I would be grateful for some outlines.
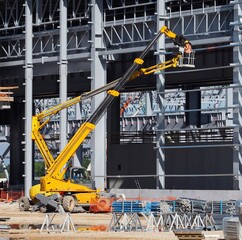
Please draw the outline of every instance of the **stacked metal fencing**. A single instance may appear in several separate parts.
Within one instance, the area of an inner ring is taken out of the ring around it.
[[[225,201],[209,201],[193,199],[183,198],[182,198],[172,201],[166,201],[172,208],[173,213],[174,212],[182,212],[186,213],[188,212],[200,214],[204,213],[205,214],[209,214],[207,213],[214,214],[231,214],[231,215],[235,214],[235,200]]]
[[[109,227],[109,231],[171,231],[175,229],[191,229],[214,230],[222,229],[222,221],[224,217],[235,215],[235,200],[227,201],[208,201],[195,199],[181,198],[173,201],[168,201],[162,200],[162,201],[120,200],[114,201],[112,204],[112,218]]]
[[[151,202],[149,201],[114,201],[112,205],[112,212],[119,213],[149,213],[151,209]]]

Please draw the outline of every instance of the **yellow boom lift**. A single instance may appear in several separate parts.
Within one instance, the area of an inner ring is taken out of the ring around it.
[[[29,209],[31,205],[34,205],[36,209],[45,210],[48,205],[57,209],[58,204],[61,204],[65,211],[75,211],[78,207],[82,206],[86,207],[90,206],[91,201],[100,199],[102,195],[99,190],[93,189],[83,184],[76,183],[73,178],[72,173],[76,172],[75,168],[68,169],[69,163],[78,148],[94,128],[115,98],[119,96],[121,90],[129,80],[132,80],[140,76],[154,73],[169,68],[179,66],[179,61],[182,57],[184,53],[189,55],[193,52],[191,48],[191,43],[182,36],[177,35],[165,26],[163,26],[155,37],[143,51],[139,58],[136,58],[133,63],[124,75],[120,78],[100,88],[83,94],[77,97],[67,101],[33,116],[32,123],[32,137],[41,153],[45,162],[46,168],[45,176],[41,177],[40,184],[33,186],[30,190],[30,199],[27,197],[20,198],[19,203],[19,208],[21,211]],[[40,131],[48,123],[52,117],[60,111],[69,107],[83,100],[94,96],[104,91],[108,92],[106,96],[98,107],[91,115],[86,122],[84,122],[57,157],[54,159]],[[173,40],[174,44],[180,46],[180,51],[171,60],[146,68],[140,68],[144,61],[143,59],[163,33],[168,37]],[[54,195],[58,195],[58,203],[53,204]],[[68,170],[69,172],[69,178],[65,180]],[[193,54],[191,58],[195,58]]]

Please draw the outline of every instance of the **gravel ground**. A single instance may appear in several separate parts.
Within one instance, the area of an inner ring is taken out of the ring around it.
[[[71,219],[76,228],[76,232],[64,232],[60,233],[52,232],[40,231],[41,226],[46,218],[46,214],[35,212],[21,212],[19,211],[17,202],[5,203],[0,202],[0,240],[27,239],[39,239],[43,238],[50,239],[103,239],[107,240],[112,239],[152,239],[173,240],[178,239],[173,232],[109,232],[105,231],[111,220],[112,216],[111,214],[105,214],[79,213],[71,214]],[[224,239],[222,231],[207,231],[203,232],[206,238],[212,240]],[[58,224],[63,221],[57,215],[52,222]],[[49,216],[54,216],[50,214]]]

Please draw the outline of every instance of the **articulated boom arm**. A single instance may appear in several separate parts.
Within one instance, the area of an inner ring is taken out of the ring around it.
[[[49,149],[40,131],[50,120],[51,117],[63,109],[67,108],[79,102],[81,98],[81,96],[74,98],[62,104],[60,104],[42,112],[32,117],[32,139],[36,141],[35,142],[43,157],[44,158],[46,167],[49,168],[54,162],[55,161],[49,150]],[[44,118],[48,118],[46,117],[50,117],[42,123],[41,122]]]
[[[66,170],[64,167],[75,153],[77,149],[87,137],[91,131],[93,131],[99,121],[110,105],[111,105],[115,98],[119,96],[119,92],[129,80],[133,79],[143,74],[149,74],[170,67],[176,67],[179,58],[179,54],[171,60],[148,68],[147,69],[143,68],[139,69],[141,64],[143,64],[143,60],[154,44],[155,44],[162,34],[164,34],[173,40],[181,46],[182,45],[185,49],[185,41],[181,42],[177,42],[178,36],[172,32],[166,27],[162,27],[160,31],[150,43],[144,50],[140,56],[140,57],[135,59],[133,63],[127,71],[123,76],[123,77],[107,85],[100,89],[92,91],[88,93],[82,95],[76,98],[72,99],[71,105],[67,102],[59,105],[36,116],[36,123],[45,117],[56,113],[61,110],[65,108],[81,101],[84,97],[88,97],[96,95],[96,94],[105,90],[108,90],[106,96],[102,102],[85,123],[84,122],[81,126],[59,155],[55,160],[46,154],[47,158],[51,160],[45,176],[41,178],[41,191],[64,191],[69,188],[71,191],[75,191],[75,187],[77,184],[70,183],[70,181],[63,182],[62,179]],[[33,127],[38,131],[43,125],[37,124]],[[33,139],[38,139],[42,141],[41,137],[36,134]],[[45,144],[40,144],[41,149]],[[76,187],[76,191],[81,190]]]
[[[58,113],[60,111],[76,104],[86,99],[96,95],[111,88],[116,84],[119,79],[116,80],[104,86],[94,90],[90,91],[79,96],[57,105],[38,114],[32,117],[32,139],[34,140],[44,159],[47,169],[53,164],[55,160],[54,159],[50,152],[48,147],[40,131],[46,124],[50,121],[51,117]],[[40,121],[44,120],[42,123]],[[43,119],[48,118],[45,120]]]
[[[191,53],[189,52],[193,49],[191,49],[191,43],[182,35],[178,35],[172,32],[168,27],[164,26],[161,28],[161,32],[163,33],[173,41],[174,43],[175,44],[184,48],[184,51],[187,53]]]
[[[143,73],[142,74],[146,75],[159,72],[159,71],[169,68],[173,67],[177,67],[179,59],[181,55],[179,53],[178,55],[167,61],[163,63],[160,63],[150,67],[146,68],[141,68],[141,70],[139,70]]]

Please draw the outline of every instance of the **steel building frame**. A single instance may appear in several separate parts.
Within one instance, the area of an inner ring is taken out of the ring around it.
[[[222,119],[214,125],[205,127],[211,132],[215,131],[217,133],[209,135],[210,141],[214,140],[213,136],[218,136],[220,128],[229,128],[228,136],[229,142],[224,144],[229,147],[234,147],[233,162],[233,173],[238,181],[234,184],[234,189],[241,188],[242,182],[239,169],[241,162],[241,105],[240,101],[241,81],[241,58],[240,53],[241,49],[240,26],[241,4],[237,1],[202,0],[198,1],[151,0],[147,1],[137,0],[106,0],[102,1],[88,0],[24,0],[8,0],[0,2],[0,68],[19,66],[25,67],[25,129],[23,133],[25,137],[24,145],[25,155],[25,188],[29,190],[32,180],[32,141],[29,137],[31,133],[31,124],[33,92],[33,80],[38,73],[34,73],[35,65],[41,69],[42,64],[58,64],[59,74],[58,82],[61,101],[65,101],[67,97],[68,74],[77,71],[90,72],[89,80],[93,89],[106,83],[108,62],[118,59],[123,54],[133,53],[141,51],[162,25],[166,25],[178,34],[182,34],[189,38],[198,52],[203,52],[209,44],[215,49],[233,49],[233,61],[230,66],[225,67],[234,69],[233,80],[225,88],[223,82],[225,105],[221,107],[187,110],[181,107],[177,110],[179,99],[165,89],[165,79],[171,72],[162,73],[156,77],[157,103],[160,109],[155,112],[150,110],[148,116],[127,117],[123,119],[123,130],[131,120],[138,122],[136,130],[142,129],[143,125],[150,121],[151,129],[155,131],[157,136],[156,143],[157,156],[156,163],[156,176],[164,176],[157,178],[157,188],[165,188],[164,174],[165,149],[173,146],[167,146],[166,142],[168,138],[174,141],[179,138],[185,141],[184,148],[191,148],[189,140],[186,136],[187,131],[194,135],[199,131],[200,135],[207,134],[206,129],[188,129],[181,131],[180,127],[184,121],[185,114],[189,111],[209,112],[212,119],[216,117]],[[100,147],[96,146],[97,139],[105,139],[105,121],[103,118],[92,137],[92,146],[93,150],[92,159],[92,170],[94,175],[103,176],[96,179],[96,187],[105,188],[104,176],[106,175],[105,168],[105,143]],[[156,55],[157,61],[163,61],[170,52],[172,44],[162,38],[154,51]],[[212,89],[200,88],[192,90],[177,89],[184,93],[201,91],[203,101],[208,101],[208,105],[214,102],[215,96],[213,99],[206,97],[211,95],[216,96],[221,93],[211,93]],[[61,149],[66,144],[67,123],[66,112],[62,111],[60,130],[61,136]],[[206,71],[206,69],[181,70],[177,74]],[[93,107],[94,109],[103,97],[99,96],[94,100]],[[178,133],[173,132],[171,127],[175,122]],[[83,64],[76,71],[77,60]],[[47,67],[45,75],[51,73],[51,67]],[[213,91],[217,91],[220,87],[219,81]],[[154,127],[154,117],[158,128]],[[231,130],[234,136],[231,141]]]

